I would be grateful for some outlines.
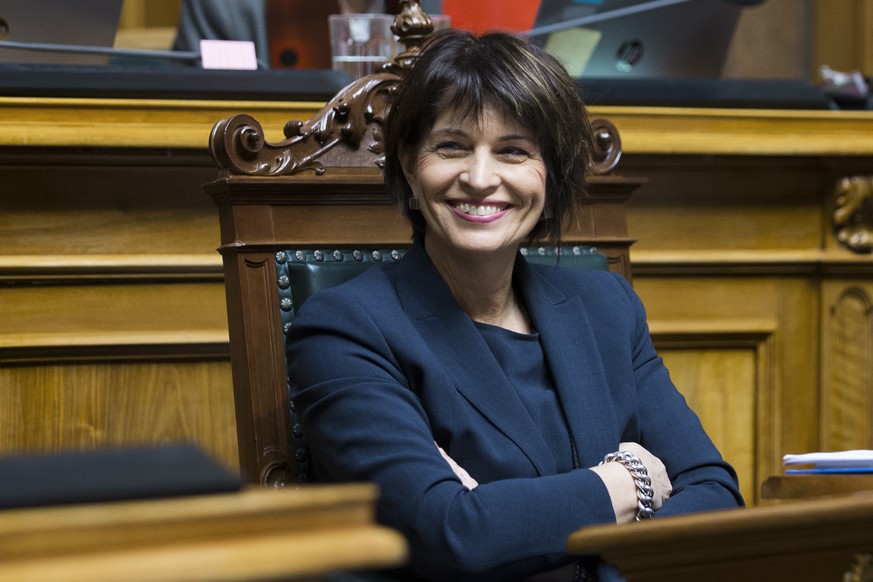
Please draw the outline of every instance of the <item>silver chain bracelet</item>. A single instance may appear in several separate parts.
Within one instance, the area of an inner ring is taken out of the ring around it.
[[[635,520],[639,521],[642,519],[652,518],[654,516],[653,503],[654,492],[647,471],[640,458],[628,451],[617,451],[606,455],[600,465],[610,462],[617,462],[623,465],[629,472],[633,478],[636,486],[638,504],[638,510]]]

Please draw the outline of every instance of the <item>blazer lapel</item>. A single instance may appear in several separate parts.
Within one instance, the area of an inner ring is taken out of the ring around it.
[[[397,290],[402,305],[436,356],[444,365],[456,388],[468,402],[521,449],[540,474],[553,474],[556,470],[554,458],[509,381],[470,318],[463,312],[421,245],[415,245],[398,266]]]
[[[542,344],[579,458],[580,467],[589,467],[599,463],[605,451],[612,451],[616,444],[612,428],[616,423],[607,380],[591,325],[584,308],[584,299],[579,295],[566,295],[548,281],[547,271],[533,269],[520,257],[516,265],[516,276],[535,326],[540,334]]]

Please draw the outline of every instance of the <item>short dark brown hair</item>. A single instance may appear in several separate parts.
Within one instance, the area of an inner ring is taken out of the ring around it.
[[[399,84],[384,127],[385,153],[385,178],[389,193],[397,206],[411,221],[415,238],[424,236],[424,220],[420,213],[410,210],[408,200],[412,193],[403,173],[400,156],[416,150],[446,106],[459,108],[464,114],[480,117],[486,105],[493,103],[505,114],[530,131],[541,151],[547,168],[545,215],[529,235],[529,241],[544,239],[556,244],[560,239],[562,223],[575,217],[578,200],[587,196],[587,181],[591,157],[593,135],[584,103],[575,82],[556,59],[535,42],[518,35],[496,32],[477,35],[463,30],[449,30],[437,34],[426,43],[411,69]]]

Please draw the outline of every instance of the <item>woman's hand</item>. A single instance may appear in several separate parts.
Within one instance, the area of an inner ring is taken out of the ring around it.
[[[663,505],[670,496],[672,492],[672,484],[667,473],[666,467],[661,460],[639,444],[634,442],[622,442],[619,446],[619,450],[625,450],[630,452],[638,457],[646,468],[654,492],[653,501],[653,509],[657,510]]]
[[[478,486],[478,482],[470,476],[468,472],[454,461],[438,444],[437,447],[441,455],[445,459],[456,475],[460,479],[462,484],[470,490],[474,489]]]
[[[630,473],[621,463],[611,462],[591,468],[602,480],[608,490],[618,524],[633,521],[637,515],[638,507],[637,488],[634,480]],[[637,456],[646,468],[654,492],[653,499],[653,510],[659,509],[669,497],[672,491],[672,484],[667,474],[666,468],[661,460],[637,443],[629,442],[621,442],[618,450],[629,452]]]

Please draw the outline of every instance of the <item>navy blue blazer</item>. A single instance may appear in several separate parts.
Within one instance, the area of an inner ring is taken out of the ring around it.
[[[637,441],[666,463],[674,492],[658,516],[741,506],[735,473],[718,452],[671,381],[650,340],[642,304],[625,279],[612,273],[527,264],[519,255],[513,279],[538,332],[579,459],[579,469],[557,475],[555,459],[473,322],[461,309],[420,244],[399,261],[373,268],[348,283],[311,296],[288,331],[287,354],[292,396],[314,456],[320,481],[374,481],[381,489],[377,519],[403,532],[409,541],[413,568],[430,579],[518,579],[571,562],[564,550],[568,535],[583,525],[614,522],[613,508],[603,483],[590,469],[623,441]],[[473,491],[466,490],[434,446],[434,440],[480,484]]]

